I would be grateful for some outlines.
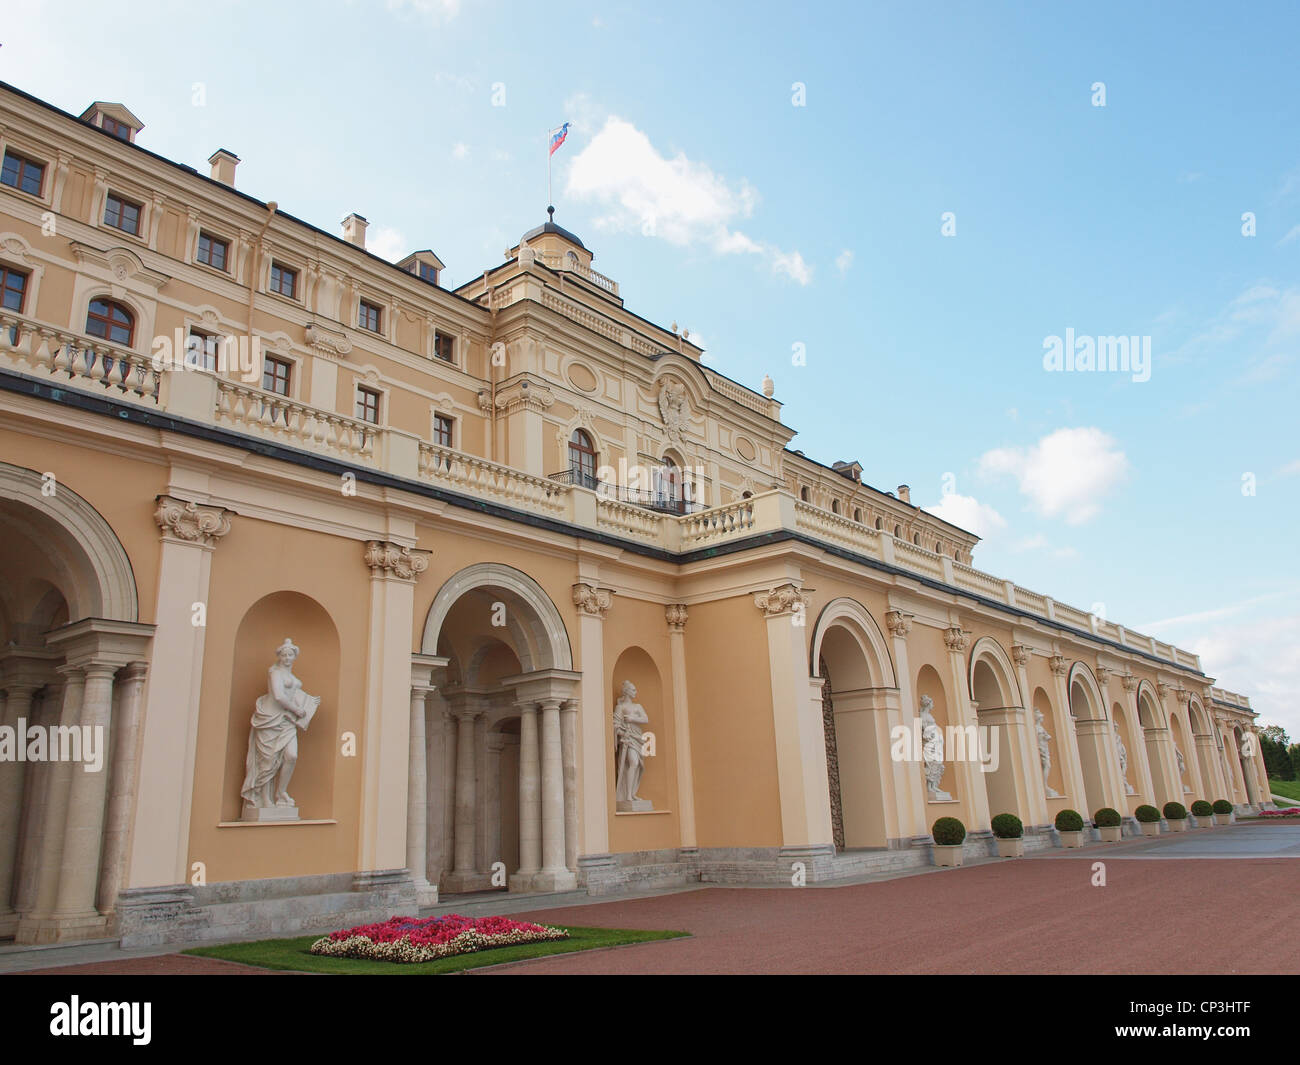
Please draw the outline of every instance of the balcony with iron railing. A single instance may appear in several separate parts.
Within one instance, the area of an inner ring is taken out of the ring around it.
[[[312,453],[462,497],[544,517],[678,555],[782,531],[836,548],[1076,631],[1199,674],[1198,656],[1077,609],[802,500],[782,488],[710,507],[691,498],[691,481],[667,482],[660,492],[607,483],[575,467],[545,477],[434,443],[393,426],[375,425],[261,389],[256,384],[198,368],[159,368],[148,355],[0,309],[0,371],[58,388],[174,416],[180,421],[210,426],[234,435],[271,442],[290,451]],[[1216,698],[1249,708],[1246,698],[1216,689]]]
[[[611,483],[600,480],[593,474],[574,468],[547,475],[549,479],[561,484],[573,485],[594,491],[599,498],[614,500],[666,514],[681,515],[696,513],[705,509],[705,505],[690,498],[690,489],[686,483],[670,485],[660,491],[646,490]]]

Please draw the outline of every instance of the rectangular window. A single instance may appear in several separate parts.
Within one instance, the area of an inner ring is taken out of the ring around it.
[[[6,150],[3,159],[3,164],[0,168],[0,182],[34,196],[40,197],[45,165]]]
[[[359,303],[358,323],[359,327],[375,333],[381,332],[381,308],[362,299]]]
[[[430,264],[422,262],[418,264],[418,276],[425,281],[436,285],[438,281],[438,270]]]
[[[452,447],[453,429],[454,420],[450,417],[435,413],[434,420],[434,443],[444,447]]]
[[[358,386],[356,406],[356,418],[378,426],[379,420],[380,393],[374,390]]]
[[[289,396],[291,364],[283,360],[267,357],[264,361],[264,370],[262,386],[264,390],[284,396]]]
[[[140,234],[141,206],[125,200],[115,194],[109,193],[107,200],[104,220],[105,224],[136,236]]]
[[[291,299],[296,299],[296,291],[297,271],[273,261],[270,276],[270,290]]]
[[[0,305],[6,310],[22,313],[28,275],[0,265]]]
[[[191,329],[187,338],[185,362],[186,368],[201,367],[209,371],[216,372],[218,364],[218,349],[220,340],[217,336],[195,329]]]
[[[229,246],[228,242],[205,232],[201,232],[199,236],[197,258],[198,262],[222,271],[226,271]]]
[[[101,128],[106,132],[116,137],[121,140],[130,142],[131,136],[131,128],[106,115],[102,117]]]
[[[454,339],[449,335],[435,331],[434,344],[434,356],[439,359],[450,363],[454,361]]]

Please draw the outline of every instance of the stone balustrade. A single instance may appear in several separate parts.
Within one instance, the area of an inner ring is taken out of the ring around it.
[[[157,370],[149,356],[7,312],[0,312],[0,368],[117,401],[150,407],[298,449],[323,454],[517,510],[531,512],[666,551],[687,552],[782,530],[789,530],[1032,614],[1152,655],[1180,667],[1200,672],[1199,657],[947,558],[846,517],[802,501],[781,488],[686,515],[662,513],[418,439],[411,434],[328,411],[199,369]],[[1247,707],[1247,698],[1215,688],[1215,699]]]

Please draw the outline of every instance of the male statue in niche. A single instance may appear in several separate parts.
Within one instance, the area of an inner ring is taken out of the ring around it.
[[[297,820],[299,815],[297,805],[287,791],[297,760],[297,732],[307,728],[321,702],[320,697],[307,694],[292,669],[300,649],[287,637],[276,651],[276,663],[268,669],[268,693],[257,699],[252,719],[246,763],[246,775],[240,792],[244,801],[243,820]]]

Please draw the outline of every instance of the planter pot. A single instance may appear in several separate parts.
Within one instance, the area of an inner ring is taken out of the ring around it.
[[[1167,819],[1170,830],[1176,832],[1185,832],[1188,828],[1187,819]]]
[[[1006,839],[997,837],[996,841],[998,857],[1009,858],[1019,858],[1024,856],[1024,838]]]
[[[1083,847],[1083,835],[1082,831],[1059,831],[1062,846],[1067,849],[1075,849]]]
[[[942,867],[957,867],[962,865],[962,845],[948,846],[934,844],[933,849],[934,865]]]
[[[1219,814],[1217,813],[1213,815],[1216,826],[1217,825],[1228,825],[1232,823],[1232,814]]]
[[[1122,838],[1122,826],[1116,826],[1114,827],[1103,827],[1099,828],[1101,842],[1112,843],[1120,842]]]
[[[1143,836],[1159,836],[1161,832],[1160,822],[1140,822],[1141,831]]]

